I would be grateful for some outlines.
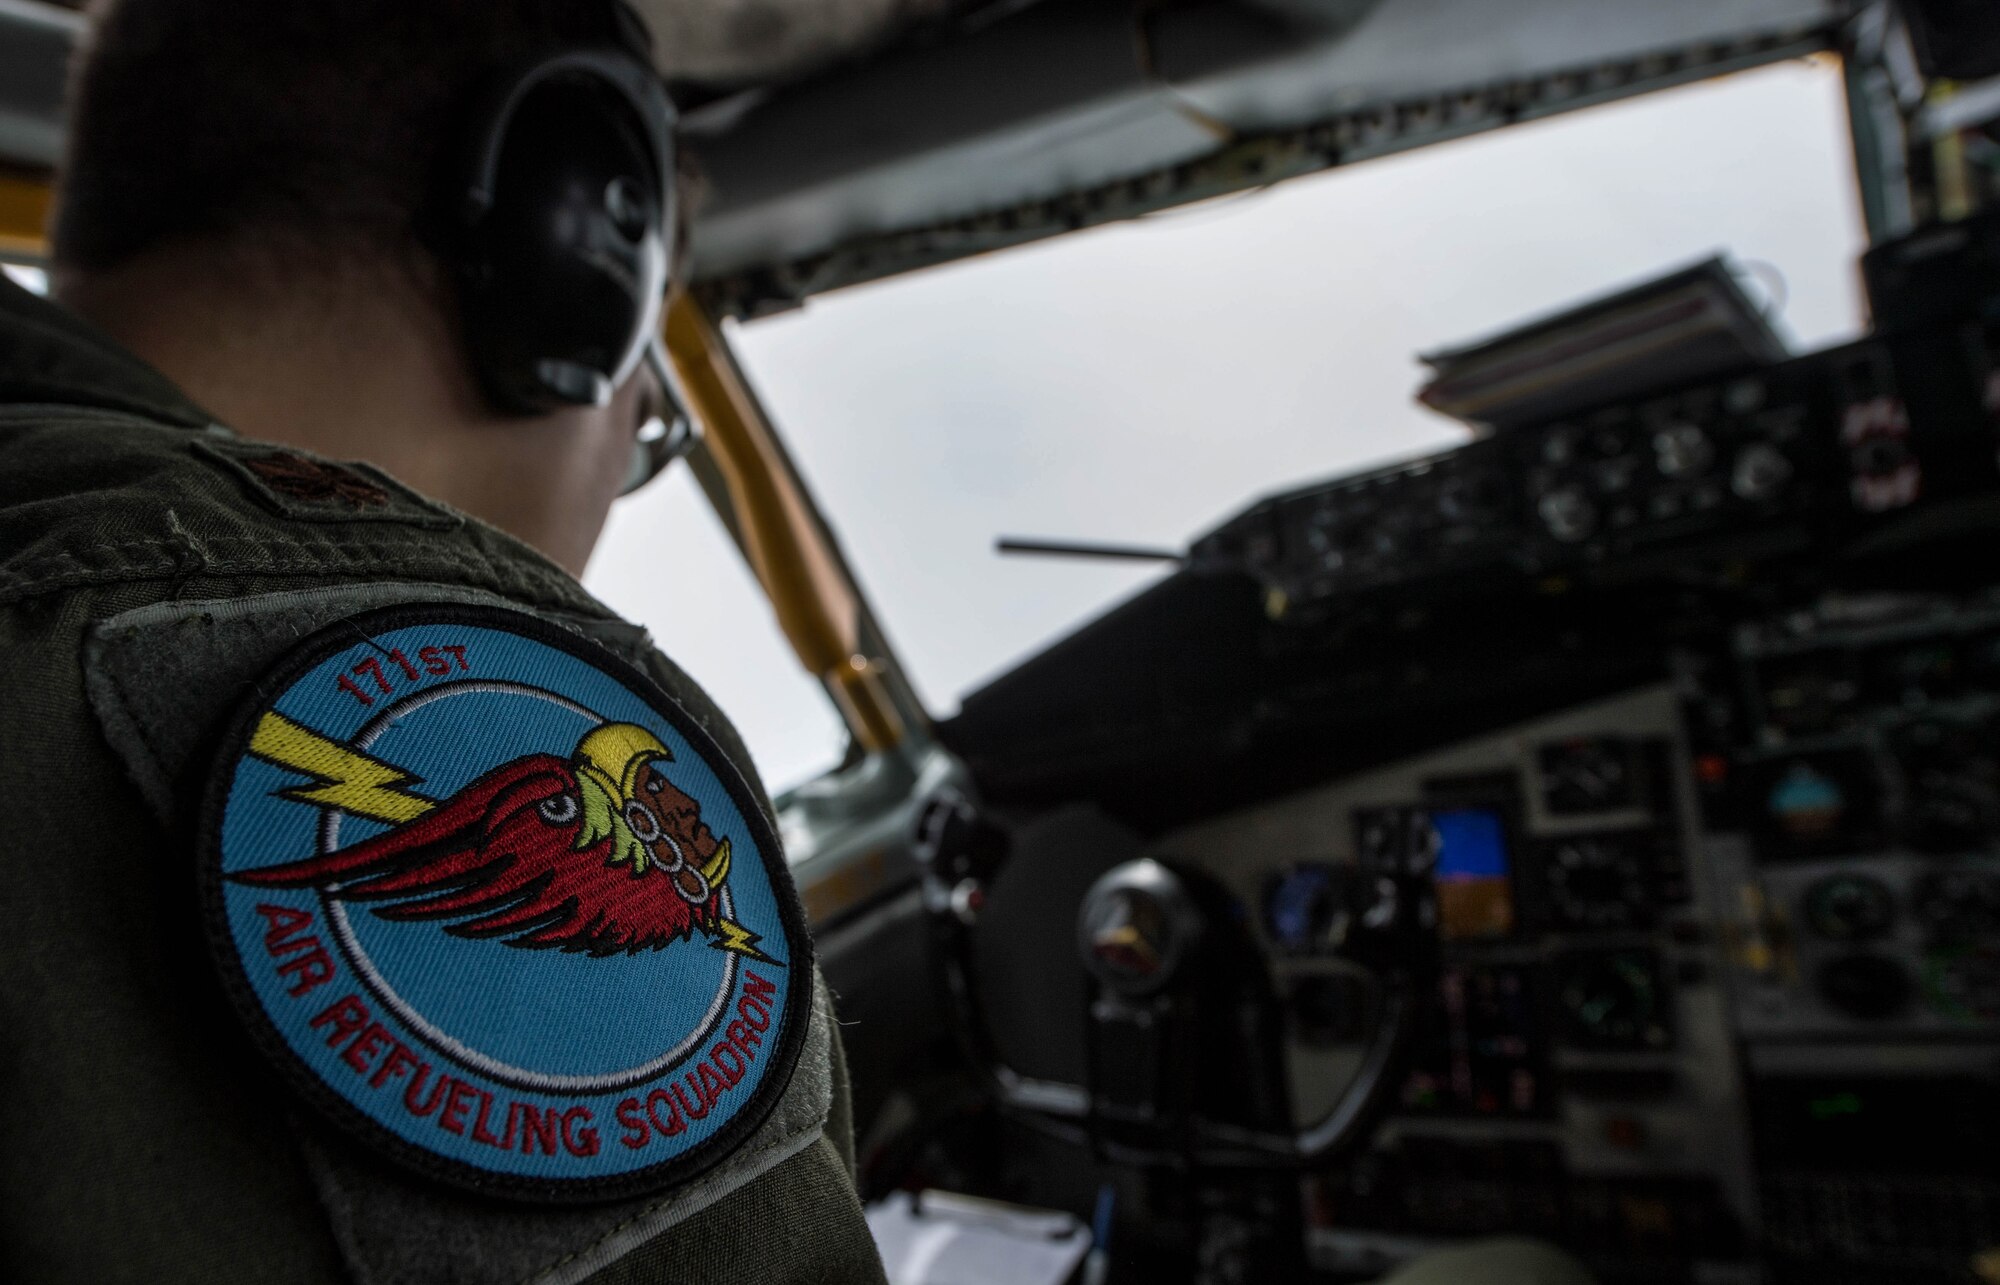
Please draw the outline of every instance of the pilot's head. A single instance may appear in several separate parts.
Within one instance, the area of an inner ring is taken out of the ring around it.
[[[110,0],[95,7],[91,33],[72,75],[71,131],[51,234],[57,297],[152,362],[227,426],[245,434],[376,462],[422,489],[518,533],[577,570],[634,461],[634,435],[663,395],[649,345],[682,229],[672,108],[652,67],[644,25],[615,0],[348,0],[326,5],[261,0]]]

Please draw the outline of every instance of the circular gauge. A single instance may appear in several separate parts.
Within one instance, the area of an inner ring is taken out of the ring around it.
[[[2000,827],[2000,767],[1991,750],[1994,729],[1976,721],[1925,717],[1893,729],[1888,741],[1911,796],[1901,819],[1901,838],[1920,852],[1947,856],[1984,849]],[[1933,696],[1910,677],[1893,689],[1919,701]]]
[[[1585,928],[1612,928],[1637,924],[1649,917],[1651,884],[1645,860],[1629,839],[1600,836],[1583,836],[1555,841],[1544,853],[1544,877],[1553,910],[1566,925]]]
[[[1622,738],[1584,738],[1545,745],[1539,755],[1543,802],[1550,814],[1577,815],[1633,807],[1641,802],[1639,773],[1635,770],[1635,746]]]
[[[1634,949],[1573,954],[1561,966],[1558,996],[1565,1036],[1571,1044],[1596,1049],[1654,1049],[1667,1047],[1671,1039],[1666,996],[1661,985],[1657,959],[1650,950]]]
[[[1958,866],[1926,875],[1917,883],[1913,900],[1916,915],[1933,943],[1973,943],[2000,939],[2000,870]]]
[[[1950,855],[1983,849],[1994,827],[1996,809],[1994,791],[1987,783],[1968,777],[1940,772],[1923,774],[1914,781],[1913,798],[1902,831],[1909,845],[1923,853]]]
[[[1806,921],[1816,935],[1831,941],[1856,942],[1871,940],[1886,934],[1895,919],[1895,900],[1892,892],[1882,881],[1871,876],[1855,874],[1841,874],[1826,877],[1809,886],[1804,895],[1804,913]]]

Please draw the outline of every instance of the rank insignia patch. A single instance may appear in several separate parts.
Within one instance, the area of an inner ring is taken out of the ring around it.
[[[203,887],[212,942],[233,997],[259,1041],[311,1100],[406,1163],[477,1191],[541,1199],[603,1199],[683,1182],[723,1158],[763,1120],[789,1080],[811,1005],[810,945],[777,842],[742,777],[706,734],[646,677],[595,645],[531,617],[496,608],[399,607],[353,617],[309,639],[238,718],[211,776],[203,829]]]

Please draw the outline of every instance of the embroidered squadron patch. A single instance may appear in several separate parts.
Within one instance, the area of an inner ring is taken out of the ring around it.
[[[723,1158],[761,1122],[789,1080],[811,1005],[810,942],[776,841],[740,775],[703,731],[647,678],[596,646],[527,615],[491,608],[427,606],[364,613],[313,636],[259,692],[226,740],[211,779],[203,829],[203,883],[211,940],[233,996],[259,1041],[313,1101],[408,1164],[479,1191],[542,1199],[603,1199],[687,1180]]]

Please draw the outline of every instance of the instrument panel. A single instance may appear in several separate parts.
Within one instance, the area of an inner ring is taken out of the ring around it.
[[[1390,1118],[1367,1157],[1308,1183],[1322,1266],[1371,1237],[1476,1233],[1595,1218],[1593,1234],[1611,1256],[1638,1255],[1661,1228],[1697,1229],[1723,1254],[1755,1217],[1755,1190],[1748,1184],[1750,1132],[1728,1018],[1722,946],[1705,925],[1717,909],[1701,879],[1700,824],[1675,691],[1667,683],[1512,728],[1164,836],[1154,848],[1163,859],[1194,863],[1227,882],[1256,917],[1270,968],[1288,1002],[1292,1107],[1301,1122],[1322,1116],[1344,1083],[1368,1008],[1362,986],[1330,953],[1344,929],[1335,868],[1429,874],[1435,893],[1443,970]]]
[[[1420,886],[1439,967],[1387,1117],[1362,1153],[1305,1178],[1311,1252],[1319,1267],[1369,1277],[1443,1240],[1494,1233],[1545,1234],[1618,1281],[1963,1282],[1972,1254],[2000,1244],[2000,842],[2000,598],[1989,561],[2000,496],[2000,279],[1960,282],[1948,263],[1899,296],[1877,289],[1878,334],[1862,343],[1472,441],[1456,451],[1265,498],[1195,543],[1185,570],[968,702],[957,729],[989,788],[1025,804],[1083,798],[1131,823],[1146,855],[1224,886],[1282,1009],[1285,1109],[1299,1126],[1323,1119],[1356,1077],[1382,1007],[1345,947],[1402,890]],[[2000,253],[2000,218],[1962,233]]]
[[[1497,572],[1532,577],[1585,573],[1630,579],[1704,563],[1801,550],[1850,534],[1921,501],[1990,491],[2000,485],[1994,452],[2000,425],[2000,320],[1927,321],[1920,329],[1808,354],[1783,363],[1541,424],[1512,428],[1438,455],[1265,498],[1193,543],[1189,564],[1203,572],[1235,571],[1252,575],[1288,609],[1310,617],[1341,596],[1381,588],[1442,591]]]
[[[1879,1130],[1850,1155],[1827,1143],[1857,1112],[1909,1114],[1912,1100],[1994,1082],[2000,1059],[2000,598],[1844,597],[1734,627],[1712,649],[1685,649],[1659,684],[1519,725],[1169,833],[1153,846],[1160,859],[1198,866],[1228,883],[1255,924],[1271,975],[1285,998],[1293,1111],[1302,1122],[1322,1115],[1347,1080],[1372,1013],[1365,982],[1334,954],[1351,927],[1343,873],[1428,876],[1443,967],[1390,1118],[1367,1155],[1307,1182],[1320,1264],[1380,1270],[1381,1255],[1437,1237],[1545,1228],[1569,1245],[1594,1245],[1599,1267],[1632,1272],[1667,1243],[1682,1263],[1745,1264],[1774,1249],[1800,1272],[1886,1269],[1888,1249],[1853,1235],[1853,1217],[1890,1218],[1917,1198],[1936,1139]],[[1962,1262],[1978,1219],[1935,1231],[1894,1261]],[[1953,1199],[2000,1213],[2000,1184],[1969,1162]]]
[[[1840,604],[1739,631],[1734,647],[1742,694],[1738,704],[1703,706],[1704,734],[1719,742],[1710,770],[1717,780],[1706,810],[1725,837],[1715,845],[1718,868],[1757,892],[1740,921],[1739,1021],[1747,1038],[1892,1037],[2000,1031],[2000,746],[2000,602],[1887,597]]]

